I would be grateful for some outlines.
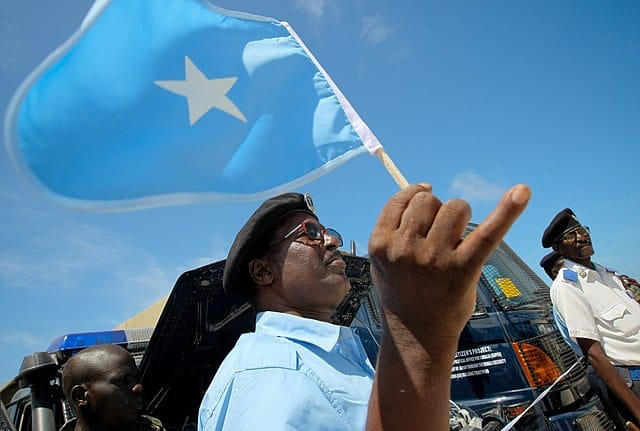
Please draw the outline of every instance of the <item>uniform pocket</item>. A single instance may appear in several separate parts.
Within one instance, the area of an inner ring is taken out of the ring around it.
[[[600,313],[600,316],[605,320],[610,322],[617,319],[621,318],[624,314],[626,310],[625,304],[619,303],[615,304],[607,310]]]
[[[640,328],[640,320],[631,315],[624,303],[616,303],[598,313],[600,318],[606,325],[610,327],[612,331],[617,332],[625,336],[637,333]]]

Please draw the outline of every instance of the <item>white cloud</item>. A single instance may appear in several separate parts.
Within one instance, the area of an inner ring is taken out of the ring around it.
[[[149,286],[159,284],[167,289],[173,276],[168,274],[156,263],[155,258],[131,246],[126,239],[107,231],[99,229],[88,224],[59,222],[49,219],[42,213],[38,215],[34,213],[29,223],[29,231],[19,233],[24,239],[18,244],[5,247],[0,253],[0,280],[4,286],[16,289],[54,289],[62,291],[72,291],[88,284],[103,284],[107,276],[111,285],[129,285],[134,280],[140,285]],[[134,274],[150,273],[152,275],[145,281]]]
[[[378,15],[373,15],[362,18],[362,26],[360,36],[360,38],[366,42],[373,44],[377,44],[386,40],[394,33],[394,29],[388,24],[382,16]]]
[[[294,5],[296,9],[301,9],[306,11],[315,17],[319,18],[323,16],[327,6],[327,0],[295,0]]]
[[[35,350],[41,348],[49,341],[27,332],[14,332],[16,333],[4,334],[0,334],[0,342],[5,345],[11,345],[30,350]]]
[[[499,200],[507,188],[502,185],[496,184],[492,184],[486,179],[477,174],[474,171],[470,170],[465,172],[457,174],[453,180],[450,187],[451,192],[458,197],[466,200],[480,202],[493,202]]]
[[[36,223],[30,223],[33,229],[19,246],[12,246],[0,251],[0,285],[15,292],[5,292],[12,297],[42,293],[45,298],[53,293],[67,301],[78,301],[89,307],[96,307],[92,316],[92,324],[96,327],[113,327],[150,305],[170,292],[180,272],[178,268],[167,267],[159,262],[155,256],[131,244],[126,238],[88,224],[63,223],[52,226],[40,226]],[[23,339],[29,341],[29,337],[20,335],[13,338],[14,344]],[[31,341],[32,347],[44,345],[43,339]]]
[[[207,255],[194,258],[188,263],[188,267],[182,269],[184,271],[201,267],[225,259],[231,244],[231,239],[218,235],[209,239],[209,243]]]

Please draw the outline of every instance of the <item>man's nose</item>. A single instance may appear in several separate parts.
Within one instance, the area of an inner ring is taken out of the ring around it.
[[[589,239],[590,237],[589,233],[586,231],[578,231],[577,233],[576,231],[577,238],[578,240],[582,240]]]
[[[327,250],[332,250],[337,249],[340,245],[340,240],[336,237],[332,235],[325,231],[324,236],[324,245]]]

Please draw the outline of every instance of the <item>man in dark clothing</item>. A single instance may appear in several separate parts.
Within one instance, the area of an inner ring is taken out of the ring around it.
[[[561,254],[554,251],[551,251],[540,260],[540,265],[553,282],[556,277],[559,270],[565,262]]]
[[[134,360],[128,351],[117,345],[106,344],[91,347],[80,351],[63,366],[62,383],[64,395],[76,411],[77,417],[63,426],[60,431],[162,431],[163,427],[157,419],[140,415],[142,408],[142,385],[136,382],[137,367]]]

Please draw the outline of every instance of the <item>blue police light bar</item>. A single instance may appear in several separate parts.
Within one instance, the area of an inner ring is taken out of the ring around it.
[[[124,330],[112,330],[110,331],[104,331],[81,333],[74,333],[61,336],[52,341],[47,350],[48,353],[52,353],[68,351],[77,351],[87,347],[102,344],[127,344],[128,341],[127,336]]]

